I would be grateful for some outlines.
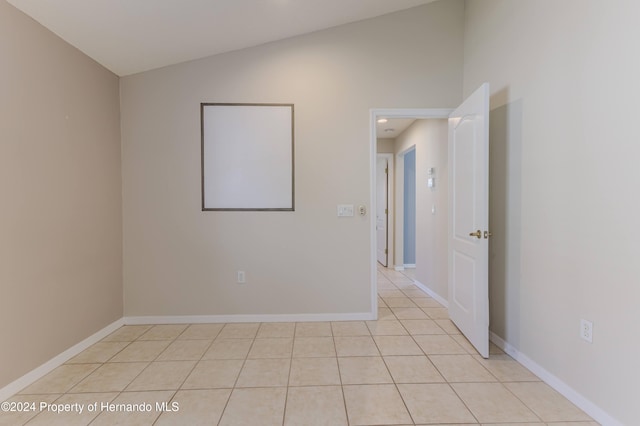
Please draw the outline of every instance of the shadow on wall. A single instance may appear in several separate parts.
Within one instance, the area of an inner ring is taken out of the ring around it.
[[[490,330],[517,348],[519,347],[521,267],[521,203],[522,169],[522,123],[523,101],[519,99],[491,110],[490,115],[490,171],[489,175],[490,189],[489,210],[490,208],[489,227],[493,234],[489,244]],[[492,97],[492,103],[508,99],[508,89],[504,89]]]

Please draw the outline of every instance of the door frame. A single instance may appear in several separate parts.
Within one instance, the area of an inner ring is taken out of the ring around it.
[[[387,267],[394,258],[395,255],[394,250],[395,233],[394,229],[395,217],[394,215],[395,211],[395,201],[394,196],[395,180],[394,157],[394,153],[376,153],[376,159],[380,157],[387,159],[387,166],[388,170],[387,179],[387,210],[388,208],[386,229],[387,235]],[[377,204],[375,204],[373,208],[377,209]],[[376,254],[376,263],[377,261],[377,252]],[[377,238],[377,231],[376,233],[376,240]]]
[[[370,194],[369,204],[375,211],[376,201],[376,185],[377,135],[376,124],[378,118],[413,118],[417,119],[444,118],[448,119],[454,109],[448,108],[412,108],[408,109],[392,108],[374,108],[370,110]],[[371,214],[369,219],[370,221],[370,265],[371,287],[371,304],[373,317],[377,320],[378,314],[377,281],[377,268],[376,221],[375,214]]]

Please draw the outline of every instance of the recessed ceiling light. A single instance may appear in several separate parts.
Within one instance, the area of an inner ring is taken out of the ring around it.
[[[382,123],[386,123],[389,121],[385,118],[381,118],[377,120],[377,123],[384,124]]]
[[[393,128],[388,128],[383,130],[385,131],[383,132],[392,132],[396,130]]]

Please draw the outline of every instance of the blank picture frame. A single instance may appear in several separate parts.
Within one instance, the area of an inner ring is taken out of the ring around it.
[[[202,211],[294,211],[294,104],[201,103]]]

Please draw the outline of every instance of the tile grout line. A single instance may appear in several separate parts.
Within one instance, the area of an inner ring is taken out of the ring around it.
[[[192,324],[187,324],[185,328],[176,336],[168,339],[153,339],[147,340],[143,338],[146,335],[152,336],[152,330],[162,325],[150,326],[133,338],[129,340],[108,340],[105,342],[103,339],[93,345],[102,342],[127,343],[105,361],[97,362],[69,363],[69,360],[61,365],[76,365],[97,364],[98,366],[93,370],[79,379],[74,381],[72,385],[65,391],[59,394],[55,393],[45,394],[16,394],[13,396],[27,396],[25,397],[38,396],[42,397],[54,395],[52,403],[59,401],[65,396],[98,394],[107,392],[115,394],[109,401],[113,401],[123,395],[136,392],[165,392],[170,393],[169,402],[171,402],[179,393],[188,379],[194,372],[199,363],[203,361],[206,354],[211,348],[222,333],[222,330],[230,324],[225,323],[216,334],[211,341],[206,347],[198,359],[193,359],[175,360],[171,359],[163,361],[159,359],[171,346],[180,341],[201,340],[204,339],[180,339],[180,336],[184,335]],[[455,334],[450,333],[450,329],[445,329],[439,324],[434,322],[437,320],[416,303],[415,299],[419,298],[419,295],[410,296],[405,293],[410,286],[400,288],[393,279],[387,277],[378,270],[378,271],[390,285],[404,294],[406,298],[424,313],[428,320],[432,321],[445,332],[442,334],[447,336],[463,349],[465,353],[455,354],[433,354],[429,355],[418,343],[416,338],[423,334],[412,334],[409,330],[407,325],[402,321],[408,321],[399,318],[394,309],[403,309],[403,307],[392,308],[387,305],[386,301],[382,298],[378,292],[377,296],[379,301],[378,308],[386,308],[390,314],[388,318],[400,324],[401,330],[404,330],[414,343],[420,350],[422,354],[417,356],[424,356],[442,378],[444,382],[453,392],[478,423],[479,420],[455,389],[453,385],[464,384],[498,384],[531,412],[542,422],[542,417],[519,397],[506,385],[512,383],[543,383],[538,377],[534,375],[537,380],[533,381],[529,380],[509,380],[509,375],[505,376],[505,380],[502,380],[487,367],[483,364],[476,353],[470,352],[471,348],[462,345],[463,342],[453,336],[460,336],[459,332]],[[73,393],[73,389],[92,375],[99,369],[107,365],[139,363],[146,362],[146,364],[139,373],[125,384],[123,389],[118,391],[96,391]],[[138,378],[154,364],[165,362],[185,362],[194,360],[194,364],[188,372],[180,385],[175,389],[130,390],[127,390]],[[441,371],[434,363],[431,356],[460,356],[464,355],[474,360],[488,375],[496,380],[489,382],[484,380],[476,381],[451,381],[444,376]],[[136,342],[153,342],[168,341],[168,345],[162,349],[151,361],[138,361],[132,360],[121,362],[109,362]],[[403,335],[393,334],[394,330],[392,329],[390,334],[372,334],[369,323],[383,322],[387,319],[375,321],[363,321],[369,337],[373,342],[378,352],[377,357],[381,358],[396,390],[400,396],[406,410],[414,425],[415,421],[399,388],[399,384],[406,384],[396,381],[392,373],[388,361],[382,353],[380,346],[376,340],[376,336],[405,336]],[[229,390],[229,394],[220,413],[218,424],[220,424],[230,401],[231,397],[236,389],[246,389],[237,387],[238,382],[243,370],[250,359],[250,354],[258,339],[258,335],[261,328],[265,323],[257,323],[258,327],[252,339],[248,349],[242,360],[242,364],[238,373],[230,390],[228,388],[219,388]],[[347,424],[350,425],[349,416],[349,412],[346,401],[345,390],[345,385],[343,381],[343,375],[340,366],[335,331],[333,322],[328,321],[330,331],[333,344],[334,356],[329,358],[334,359],[338,370],[338,375],[344,407],[344,412]],[[292,340],[291,351],[289,355],[289,367],[285,389],[284,406],[282,420],[282,425],[285,426],[289,392],[291,387],[292,367],[294,356],[294,351],[297,329],[300,324],[306,324],[296,322],[293,327],[294,333]],[[163,413],[159,413],[151,423],[156,424],[163,417]],[[100,417],[101,413],[97,413],[96,416],[89,420],[89,424],[97,423],[97,419]],[[308,384],[299,387],[307,387],[334,386],[329,384],[323,385]],[[39,413],[26,420],[24,424],[32,422],[41,414]],[[328,358],[325,356],[311,356],[302,358],[309,358],[307,359]],[[263,388],[267,387],[274,388],[278,388],[273,386],[252,386],[246,388]],[[436,382],[431,382],[420,379],[420,383],[415,384],[431,384]],[[348,355],[344,358],[362,356],[364,355]],[[399,357],[409,357],[414,355],[396,355]],[[376,383],[364,383],[361,385],[376,385]],[[401,279],[404,286],[405,281],[398,275],[397,278]],[[216,389],[207,387],[199,390]],[[338,336],[350,338],[355,336]],[[315,336],[299,336],[302,337],[317,337]],[[440,312],[435,312],[438,317]],[[504,354],[510,359],[510,355]],[[268,356],[263,359],[270,359]],[[580,421],[575,424],[582,424]],[[234,337],[241,339],[243,337]],[[390,357],[395,355],[387,355]]]
[[[446,382],[446,383],[471,414],[476,420],[479,425],[480,421],[467,404],[458,393],[452,385],[452,383],[477,383],[481,384],[488,383],[497,383],[509,392],[529,410],[542,422],[542,419],[536,412],[513,393],[509,388],[504,385],[502,381],[487,368],[475,359],[473,353],[469,353],[467,349],[463,347],[457,341],[455,342],[463,348],[467,354],[454,354],[457,355],[465,355],[470,356],[492,377],[497,381],[493,382],[487,382],[483,381],[479,382],[450,382],[442,372],[432,361],[429,355],[421,348],[429,360]],[[422,308],[421,309],[430,319],[435,320]],[[447,332],[448,337],[452,335]],[[409,333],[413,339],[414,336]],[[414,297],[407,296],[411,299]]]
[[[147,364],[136,376],[131,379],[127,385],[125,385],[123,389],[117,392],[116,396],[110,400],[110,402],[114,401],[125,393],[128,386],[129,386],[161,355],[171,344],[170,342],[153,360],[147,362]],[[157,326],[154,325],[150,327],[144,332],[138,336],[120,351],[112,356],[109,360],[105,361],[102,365],[107,365],[111,359],[112,359],[128,347],[135,342],[140,341],[159,341],[157,340],[140,340],[140,338]],[[112,362],[111,364],[119,364],[136,363],[140,361],[125,361],[120,363],[116,362]],[[89,422],[89,425],[97,420],[104,412],[101,412]],[[159,413],[155,419],[153,423],[155,423],[162,413]],[[129,391],[132,392],[145,392],[143,391]],[[175,391],[171,398],[174,396],[177,391]],[[170,340],[171,343],[174,340]],[[144,360],[139,362],[145,362]]]
[[[242,365],[235,380],[228,397],[221,411],[220,416],[218,420],[217,425],[219,425],[223,418],[229,403],[233,394],[236,389],[236,386],[244,368],[250,352],[252,348],[255,341],[255,337],[254,337],[244,358],[242,361]],[[225,324],[216,337],[217,339],[220,335],[226,326],[227,328],[228,323]],[[258,332],[256,331],[256,337]]]
[[[150,361],[146,367],[137,375],[124,388],[112,401],[116,399],[125,393],[127,388],[145,371],[161,356],[161,354],[165,352],[177,338],[180,335],[188,328],[188,324],[177,336],[170,340],[169,339],[170,343],[161,351],[158,354],[154,359]],[[144,333],[135,340],[137,341],[148,332],[154,329],[157,326],[152,326]],[[158,413],[152,424],[155,424],[158,420],[161,417],[162,413]],[[177,390],[174,390],[169,400],[170,401],[174,398],[177,393]],[[93,423],[102,413],[101,413],[93,419],[89,424]],[[150,391],[139,391],[142,392],[152,392]],[[145,341],[144,339],[139,341]],[[133,392],[138,392],[136,391],[130,391]],[[148,341],[153,341],[152,339]]]
[[[503,387],[504,388],[519,401],[537,417],[542,422],[546,424],[547,422],[538,413],[510,389],[502,383],[500,383]],[[522,383],[537,383],[535,382],[519,382]]]
[[[387,364],[384,359],[384,357],[380,348],[374,337],[372,337],[378,351],[380,355],[379,355],[392,381],[393,385],[397,392],[413,425],[417,424],[408,407],[406,402],[394,378],[389,369]],[[401,323],[402,328],[404,328]],[[404,330],[409,332],[406,329]]]
[[[337,345],[335,340],[335,336],[333,328],[333,323],[330,323],[331,330],[332,334],[332,338],[334,346],[335,356],[336,367],[338,371],[338,376],[340,383],[340,389],[342,396],[344,409],[345,417],[347,424],[347,426],[351,425],[349,418],[349,416],[344,389],[344,386],[342,378],[342,374],[339,361],[338,360],[338,354]],[[365,326],[366,328],[366,323]]]
[[[291,378],[291,374],[293,361],[293,357],[295,344],[295,339],[298,323],[295,321],[292,340],[291,351],[289,359],[289,369],[287,377],[286,385],[285,390],[285,398],[282,417],[282,426],[284,426],[286,419],[289,390]]]
[[[418,343],[415,339],[413,335],[406,330],[409,334],[414,342],[421,350],[427,358],[429,362],[433,365],[436,370],[445,381],[445,384],[450,388],[472,416],[473,416],[477,424],[480,424],[480,421],[470,409],[462,398],[457,393],[451,384],[451,383],[439,368],[435,364],[430,357],[426,352]],[[428,318],[435,321],[430,315],[421,308],[422,311],[426,314]],[[447,336],[451,337],[450,336],[447,332]],[[404,326],[401,321],[402,326]]]
[[[185,376],[181,384],[177,388],[169,401],[172,402],[180,391],[185,389],[182,388],[190,376],[191,376],[198,365],[203,359],[204,356],[209,349],[210,348],[224,326],[216,333],[216,335],[212,338],[211,342],[205,349],[200,356],[198,360],[196,360],[193,366],[189,372]],[[180,337],[194,324],[189,324],[183,331],[181,334],[176,337],[172,343],[180,341]],[[152,424],[155,425],[165,413],[161,413]],[[182,339],[182,341],[197,340],[197,339]],[[198,339],[200,340],[210,340],[208,339]],[[166,351],[168,348],[159,355],[159,356]]]

